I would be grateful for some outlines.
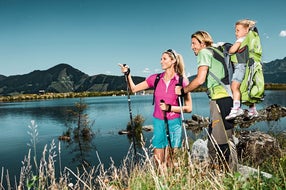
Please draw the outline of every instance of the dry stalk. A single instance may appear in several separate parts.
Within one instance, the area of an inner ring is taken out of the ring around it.
[[[73,174],[73,176],[77,178],[77,180],[81,182],[85,187],[91,190],[93,188],[91,188],[79,177],[77,176],[79,175],[77,175],[70,169],[66,167],[64,168],[67,170],[72,174]]]

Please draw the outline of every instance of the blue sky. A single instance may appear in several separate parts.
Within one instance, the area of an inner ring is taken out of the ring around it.
[[[152,73],[160,72],[160,58],[163,51],[171,48],[183,55],[186,67],[186,72],[190,75],[196,74],[196,58],[190,48],[190,35],[197,30],[206,30],[211,34],[215,42],[221,41],[230,42],[235,41],[234,24],[237,20],[245,18],[256,20],[260,34],[263,48],[263,61],[267,62],[286,57],[286,17],[285,10],[286,0],[260,1],[250,1],[246,0],[236,1],[221,0],[217,1],[207,0],[202,1],[182,0],[87,0],[0,0],[0,59],[1,65],[0,74],[7,76],[27,73],[37,70],[46,70],[60,63],[66,63],[89,75],[104,74],[121,75],[117,63],[125,63],[129,65],[133,75],[142,76],[147,76]]]

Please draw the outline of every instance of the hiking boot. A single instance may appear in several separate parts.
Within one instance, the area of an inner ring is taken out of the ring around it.
[[[244,114],[244,111],[240,108],[236,109],[232,108],[230,114],[224,118],[227,120],[230,120],[236,118],[236,117]]]
[[[248,117],[250,118],[254,118],[259,116],[258,112],[255,110],[250,111],[248,113]]]

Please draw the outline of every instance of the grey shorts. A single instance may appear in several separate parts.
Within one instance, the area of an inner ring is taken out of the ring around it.
[[[232,77],[232,81],[236,81],[240,83],[243,81],[246,69],[246,64],[244,63],[237,63],[235,64],[234,65],[234,72]]]

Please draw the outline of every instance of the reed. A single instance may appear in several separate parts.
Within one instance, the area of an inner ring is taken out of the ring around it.
[[[53,139],[49,146],[44,146],[41,158],[39,159],[32,155],[32,149],[37,147],[35,144],[28,149],[28,153],[24,158],[19,176],[12,181],[9,175],[9,171],[2,168],[0,182],[0,190],[9,190],[16,189],[20,190],[31,189],[74,190],[91,190],[95,189],[112,190],[143,190],[152,189],[159,190],[164,189],[177,190],[182,189],[191,190],[210,189],[221,190],[232,189],[236,190],[243,189],[286,189],[286,156],[276,159],[271,159],[266,163],[273,168],[265,172],[271,172],[273,178],[267,178],[258,173],[246,176],[238,172],[229,172],[218,169],[213,169],[209,167],[207,162],[195,160],[189,166],[187,151],[183,147],[178,153],[177,157],[178,166],[166,168],[156,165],[153,159],[152,151],[152,147],[145,147],[142,142],[142,151],[138,152],[139,159],[135,162],[131,144],[128,152],[121,165],[116,167],[111,157],[111,167],[105,168],[101,161],[99,165],[88,168],[83,167],[74,171],[66,166],[57,168],[55,162],[57,160],[61,161],[60,153],[61,149],[60,145],[57,147]],[[35,122],[29,127],[33,132],[28,134],[37,135]],[[37,138],[31,136],[32,142],[37,143]],[[94,156],[100,160],[98,153]],[[56,177],[56,172],[60,173],[59,177]]]

